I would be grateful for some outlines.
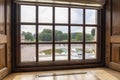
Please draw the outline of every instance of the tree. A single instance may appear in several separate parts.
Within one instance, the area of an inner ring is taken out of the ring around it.
[[[91,31],[91,35],[94,36],[95,36],[95,29],[92,29]]]
[[[49,29],[45,29],[40,33],[39,33],[38,37],[39,41],[51,41],[52,39],[52,31]]]
[[[91,41],[95,38],[90,34],[86,34],[85,39],[86,37],[86,41]]]
[[[25,36],[25,39],[31,41],[35,40],[34,39],[33,35],[31,34],[33,33],[27,32]]]
[[[22,31],[22,35],[25,36],[26,34],[26,32]]]
[[[39,40],[40,41],[52,41],[52,30],[48,29],[44,29],[41,33],[40,32],[38,36]],[[67,33],[63,33],[62,31],[56,30],[55,31],[55,41],[60,41],[67,40]]]
[[[83,39],[83,34],[81,33],[76,33],[75,40],[78,41],[82,41]]]
[[[31,32],[24,32],[23,30],[22,35],[25,36],[25,40],[32,41],[34,41],[34,37]]]
[[[68,39],[68,35],[69,34],[65,33],[63,35],[63,40],[67,40]]]
[[[83,39],[83,33],[79,32],[75,32],[77,33],[72,33],[71,35],[71,39],[74,41],[82,41]]]
[[[66,35],[63,35],[65,34],[61,31],[57,30],[55,30],[55,40],[57,41],[61,41],[65,40]]]
[[[76,33],[72,33],[71,35],[71,39],[75,39],[76,35]]]

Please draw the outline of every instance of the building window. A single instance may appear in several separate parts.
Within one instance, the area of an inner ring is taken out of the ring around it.
[[[18,24],[19,22],[18,28],[18,32],[19,36],[18,41],[20,58],[20,62],[43,62],[48,61],[52,62],[63,61],[90,60],[98,59],[98,38],[99,40],[98,32],[99,34],[98,25],[99,27],[98,10],[96,9],[91,9],[74,7],[70,7],[48,6],[28,5],[20,5],[19,8],[19,13],[20,11],[19,17]]]

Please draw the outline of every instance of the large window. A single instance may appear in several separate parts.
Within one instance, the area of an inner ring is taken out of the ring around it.
[[[18,33],[20,38],[18,38],[19,47],[20,49],[18,50],[20,55],[20,62],[44,62],[48,61],[52,62],[63,61],[75,61],[90,60],[94,60],[98,59],[98,38],[99,40],[98,32],[99,34],[98,25],[98,10],[94,9],[90,9],[74,7],[64,7],[52,6],[24,5],[20,5],[19,10],[20,14],[19,15],[20,19],[18,21],[19,25],[18,26]]]

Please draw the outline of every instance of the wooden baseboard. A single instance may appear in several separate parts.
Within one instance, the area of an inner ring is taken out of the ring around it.
[[[110,66],[109,67],[115,70],[120,71],[120,64],[119,63],[111,62],[110,61]]]
[[[0,80],[5,77],[8,73],[8,69],[5,67],[1,69],[0,70]]]

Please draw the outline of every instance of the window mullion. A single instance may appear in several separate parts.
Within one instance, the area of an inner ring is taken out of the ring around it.
[[[53,5],[53,53],[52,58],[53,56],[53,61],[55,61],[55,7]]]
[[[86,18],[85,13],[85,9],[83,9],[83,60],[85,60],[85,16]]]
[[[100,58],[101,55],[100,53],[101,53],[101,45],[100,47],[101,43],[102,38],[101,40],[101,33],[100,35],[101,31],[101,20],[102,16],[99,14],[101,14],[101,10],[98,10],[97,13],[98,14],[97,17],[97,39],[96,43],[97,41],[96,46],[97,44],[96,48],[97,54],[96,52],[96,57],[99,62],[100,60],[101,56]],[[100,49],[98,49],[99,47]],[[98,44],[98,42],[99,42],[99,43]]]
[[[39,46],[38,42],[39,44],[38,39],[38,6],[36,6],[36,62],[39,62],[39,56],[38,53],[39,51],[38,44]]]
[[[21,35],[20,37],[21,31],[21,23],[20,25],[21,17],[20,19],[21,15],[21,5],[18,5],[18,14],[17,12],[18,18],[17,16],[18,20],[17,23],[18,27],[17,32],[18,30],[17,36],[18,34],[17,40],[18,38],[17,44],[19,49],[18,50],[18,51],[20,54],[18,54],[19,58],[18,59],[18,63],[21,62],[21,49],[20,45],[21,46],[20,42],[21,44]]]
[[[68,27],[69,31],[68,29],[68,37],[69,35],[68,40],[69,38],[68,43],[68,59],[70,62],[71,58],[71,24],[70,26],[71,22],[71,8],[69,6],[68,10],[69,8],[68,13],[68,25],[69,23]]]

